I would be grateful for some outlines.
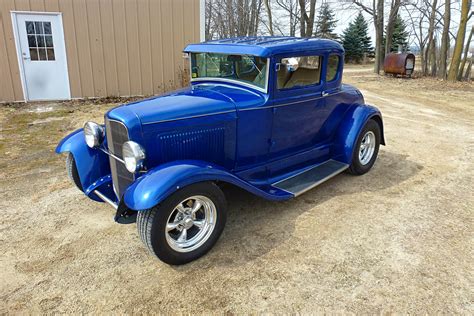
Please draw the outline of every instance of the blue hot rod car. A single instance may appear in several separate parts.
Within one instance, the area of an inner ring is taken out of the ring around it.
[[[378,109],[365,104],[363,96],[356,88],[342,83],[344,52],[339,44],[331,40],[287,37],[246,37],[220,40],[188,45],[184,51],[190,62],[191,85],[185,89],[117,107],[105,113],[105,125],[90,122],[61,141],[56,150],[57,153],[67,153],[67,170],[74,183],[92,200],[109,202],[116,210],[115,221],[122,223],[137,222],[138,232],[147,248],[160,259],[170,264],[182,264],[202,256],[214,245],[223,230],[226,220],[226,199],[219,185],[229,183],[269,200],[286,200],[299,195],[347,169],[354,175],[364,174],[374,165],[380,144],[384,144],[382,117]]]

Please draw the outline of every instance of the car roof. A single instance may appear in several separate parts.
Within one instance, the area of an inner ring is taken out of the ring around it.
[[[231,54],[244,54],[265,57],[269,57],[278,54],[305,52],[309,50],[324,50],[342,53],[345,51],[340,44],[332,40],[316,38],[307,38],[278,36],[260,36],[256,37],[239,37],[216,40],[193,44],[188,45],[183,52],[207,52]]]

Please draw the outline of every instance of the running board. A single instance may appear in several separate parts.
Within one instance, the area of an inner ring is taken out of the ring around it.
[[[337,175],[347,169],[350,165],[333,160],[328,160],[328,161],[308,169],[302,172],[272,184],[272,186],[291,193],[296,196],[300,195]]]

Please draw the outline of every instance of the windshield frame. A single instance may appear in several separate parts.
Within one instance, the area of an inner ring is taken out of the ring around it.
[[[270,62],[271,62],[269,57],[264,57],[255,55],[245,54],[227,54],[228,55],[237,55],[264,58],[266,59],[265,85],[264,87],[260,87],[250,82],[243,81],[235,79],[224,78],[214,77],[208,77],[192,78],[192,71],[189,72],[190,78],[190,83],[195,82],[197,83],[202,82],[215,81],[240,85],[251,88],[257,90],[266,94],[268,93],[270,68]],[[188,52],[189,56],[189,69],[192,70],[192,54],[201,53],[212,53],[214,52],[199,51],[194,52]],[[223,53],[221,54],[225,54],[227,53]]]

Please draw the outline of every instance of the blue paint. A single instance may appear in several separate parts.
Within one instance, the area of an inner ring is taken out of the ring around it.
[[[185,48],[185,52],[206,52],[247,54],[269,58],[270,62],[268,89],[266,93],[237,82],[195,81],[187,88],[117,107],[106,113],[107,118],[122,122],[127,128],[130,139],[142,145],[146,153],[144,165],[146,171],[136,175],[136,180],[126,189],[122,199],[130,209],[141,210],[152,207],[180,188],[200,181],[219,181],[231,183],[261,197],[271,200],[285,200],[294,196],[290,193],[274,188],[271,184],[329,159],[333,159],[350,164],[354,145],[361,130],[369,119],[378,118],[381,123],[380,110],[366,104],[360,92],[353,86],[342,84],[343,50],[339,44],[331,40],[282,37],[252,37],[221,40],[189,45]],[[122,197],[117,197],[111,188],[109,157],[100,150],[87,148],[81,129],[61,140],[56,152],[71,152],[75,158],[84,192],[92,199],[99,200],[92,192],[96,189],[117,203]],[[286,90],[277,90],[276,64],[286,57],[321,55],[321,79],[319,83],[311,86]],[[326,83],[327,60],[332,53],[340,57],[337,74],[334,80]]]

